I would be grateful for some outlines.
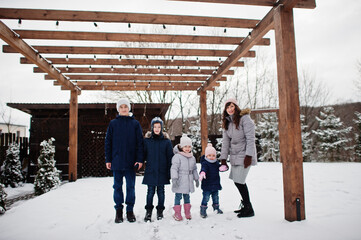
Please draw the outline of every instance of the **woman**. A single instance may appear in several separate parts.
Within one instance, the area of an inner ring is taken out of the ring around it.
[[[232,98],[226,101],[222,117],[223,140],[222,141],[221,157],[220,157],[223,168],[224,169],[228,170],[228,166],[226,160],[229,156],[231,166],[230,177],[234,182],[243,199],[240,205],[240,209],[235,211],[238,217],[250,217],[254,216],[254,211],[251,204],[248,189],[246,183],[246,179],[251,165],[256,165],[257,163],[255,141],[255,127],[254,123],[250,117],[250,109],[241,110],[237,104],[236,100]]]

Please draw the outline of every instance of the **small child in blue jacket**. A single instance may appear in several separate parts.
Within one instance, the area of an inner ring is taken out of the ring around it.
[[[203,197],[200,208],[200,214],[202,218],[208,217],[206,212],[208,202],[211,196],[213,203],[212,208],[219,214],[223,214],[222,210],[219,207],[219,192],[222,188],[220,182],[220,178],[219,171],[220,165],[216,157],[216,149],[209,142],[205,150],[205,155],[202,156],[200,160],[201,165],[201,169],[199,179],[202,183],[201,188],[203,191]]]

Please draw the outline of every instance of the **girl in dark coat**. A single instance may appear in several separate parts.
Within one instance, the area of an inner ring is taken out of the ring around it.
[[[219,173],[220,169],[220,165],[216,157],[216,151],[213,147],[211,143],[209,143],[205,150],[205,155],[202,156],[200,160],[201,165],[201,169],[199,177],[199,180],[202,182],[201,187],[203,191],[203,198],[201,204],[200,210],[200,214],[202,218],[206,218],[207,216],[206,210],[209,199],[212,197],[213,204],[212,205],[213,209],[218,213],[216,214],[223,214],[222,210],[220,210],[219,205],[219,192],[222,188],[220,182],[220,177]]]
[[[147,132],[145,136],[144,143],[144,159],[146,163],[146,166],[143,180],[143,184],[149,185],[148,186],[146,203],[145,210],[146,208],[146,213],[144,221],[151,221],[151,217],[153,208],[153,199],[156,191],[158,197],[157,216],[158,221],[163,218],[163,214],[165,198],[165,189],[163,185],[170,184],[170,172],[171,162],[173,155],[173,148],[170,140],[168,136],[165,132],[162,132],[163,126],[163,121],[158,116],[151,121],[151,132]]]

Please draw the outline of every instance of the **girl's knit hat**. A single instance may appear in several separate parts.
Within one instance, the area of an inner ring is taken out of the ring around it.
[[[186,146],[192,146],[192,140],[185,134],[184,133],[180,139],[179,147],[180,146],[182,148]]]
[[[126,98],[123,98],[119,99],[116,105],[116,108],[119,113],[119,107],[124,104],[128,106],[130,112],[131,108],[130,101]]]
[[[216,154],[216,149],[211,145],[213,144],[209,143],[208,144],[205,150],[205,156],[207,156],[211,154],[217,155]]]

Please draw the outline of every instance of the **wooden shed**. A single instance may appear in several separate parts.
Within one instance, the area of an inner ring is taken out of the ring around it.
[[[18,109],[31,115],[30,136],[29,144],[30,148],[29,160],[30,166],[28,176],[29,181],[33,180],[35,172],[35,167],[39,154],[41,142],[51,137],[55,138],[56,153],[55,158],[57,162],[56,167],[61,170],[63,179],[72,179],[68,176],[69,162],[69,104],[37,104],[15,103],[9,103],[7,106]],[[105,167],[104,143],[107,127],[110,121],[115,118],[117,111],[114,103],[93,103],[91,104],[79,104],[78,111],[78,136],[79,140],[78,149],[78,160],[77,173],[78,177],[100,177],[107,176],[111,174]],[[135,117],[140,123],[144,133],[150,128],[150,122],[152,118],[159,116],[164,119],[164,116],[168,109],[169,104],[132,104],[131,108]]]

